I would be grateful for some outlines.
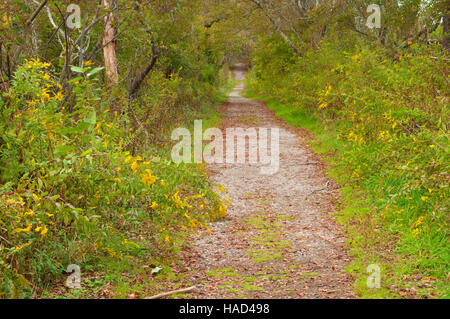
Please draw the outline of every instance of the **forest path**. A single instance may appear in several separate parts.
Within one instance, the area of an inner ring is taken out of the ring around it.
[[[302,140],[308,132],[290,127],[274,115],[263,102],[251,100],[240,96],[245,85],[239,84],[223,105],[221,129],[236,127],[246,128],[255,127],[280,128],[280,169],[275,175],[261,175],[259,169],[261,165],[241,164],[216,164],[207,166],[211,180],[226,187],[231,205],[226,219],[210,225],[213,235],[205,232],[195,239],[191,248],[182,253],[183,266],[178,271],[183,279],[177,284],[184,286],[195,285],[198,289],[184,296],[188,298],[353,298],[351,279],[344,269],[349,260],[344,250],[344,239],[330,213],[334,211],[333,203],[337,196],[336,185],[327,178],[325,167],[318,157]],[[246,72],[243,65],[235,65],[234,70],[235,80],[245,80]]]

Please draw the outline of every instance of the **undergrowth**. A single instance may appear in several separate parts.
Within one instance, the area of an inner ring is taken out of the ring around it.
[[[272,38],[260,42],[252,60],[254,68],[248,79],[250,90],[247,95],[253,97],[262,96],[279,116],[293,125],[306,128],[315,134],[315,141],[311,141],[315,150],[322,153],[331,166],[330,174],[342,187],[342,208],[337,214],[348,234],[348,243],[353,261],[347,268],[355,277],[355,290],[362,297],[448,297],[450,265],[448,237],[449,208],[448,193],[449,168],[448,127],[448,71],[445,54],[440,46],[415,44],[394,58],[382,48],[368,45],[356,37],[323,41],[321,49],[308,52],[304,58],[295,58],[285,44]],[[367,276],[366,266],[377,263],[381,269],[382,289],[368,289],[366,283]]]
[[[208,229],[207,222],[226,216],[226,207],[199,166],[173,163],[170,158],[170,145],[165,140],[157,144],[153,139],[159,135],[148,130],[156,120],[150,117],[147,123],[143,114],[139,114],[140,125],[133,125],[133,112],[123,111],[127,104],[121,91],[112,97],[104,97],[96,78],[100,69],[87,64],[84,68],[71,68],[80,75],[71,80],[75,100],[70,110],[66,110],[61,87],[54,77],[52,66],[37,59],[25,60],[16,72],[10,88],[0,99],[0,231],[0,297],[21,298],[44,296],[101,297],[125,296],[129,292],[139,288],[134,280],[148,274],[140,288],[144,290],[152,285],[152,270],[172,262],[188,233],[196,234],[199,228]],[[184,114],[175,121],[173,116],[171,126],[185,123],[203,111],[198,102],[215,103],[220,92],[215,88],[209,88],[209,95],[188,97],[179,87],[186,84],[175,75],[168,79],[158,79],[160,85],[173,100],[185,94]],[[64,285],[67,276],[66,269],[71,263],[81,267],[82,289],[69,291]],[[155,100],[150,104],[145,95],[132,105],[136,112],[155,111]],[[166,111],[178,112],[179,104],[174,102]],[[169,129],[171,125],[163,125],[159,136]],[[158,95],[159,103],[164,103],[164,95]],[[137,103],[142,103],[146,108],[136,108]]]

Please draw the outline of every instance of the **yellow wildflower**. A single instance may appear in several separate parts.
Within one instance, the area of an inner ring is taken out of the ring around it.
[[[63,100],[64,96],[61,92],[62,91],[59,91],[55,94],[54,94],[53,98],[56,100],[61,101]]]
[[[321,103],[319,106],[319,109],[323,109],[327,107],[328,105],[328,103],[324,102],[325,103]]]
[[[28,234],[31,232],[32,228],[32,224],[31,223],[25,228],[19,228],[14,231],[18,233],[24,232]]]
[[[24,244],[23,244],[16,247],[15,246],[15,251],[19,251],[31,245],[32,243],[33,242],[29,242]]]
[[[132,161],[133,157],[132,156],[128,156],[125,160],[126,163],[130,163]]]
[[[135,161],[131,164],[130,168],[131,166],[131,169],[135,172],[139,166],[138,162],[136,161]]]
[[[45,226],[43,226],[43,228],[40,234],[41,234],[41,239],[47,234],[48,230],[49,229]]]
[[[157,178],[156,176],[152,176],[152,171],[150,169],[146,169],[144,174],[141,175],[141,179],[146,185],[150,186],[154,184],[156,182]]]

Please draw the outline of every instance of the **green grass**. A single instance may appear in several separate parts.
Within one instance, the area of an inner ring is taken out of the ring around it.
[[[242,289],[248,291],[263,291],[264,289],[260,287],[247,283],[243,283],[242,285]]]
[[[230,268],[220,268],[216,269],[212,269],[206,272],[207,275],[213,277],[217,278],[230,277],[236,278],[239,277],[239,276],[234,269]]]

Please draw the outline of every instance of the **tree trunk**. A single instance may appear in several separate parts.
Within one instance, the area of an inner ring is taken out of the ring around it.
[[[104,18],[104,33],[102,42],[103,46],[104,61],[107,79],[108,82],[114,84],[118,82],[117,60],[116,53],[116,40],[115,42],[116,31],[113,25],[115,20],[113,12],[112,12]],[[115,4],[115,0],[102,0],[102,5],[106,10],[110,9],[112,4]]]

